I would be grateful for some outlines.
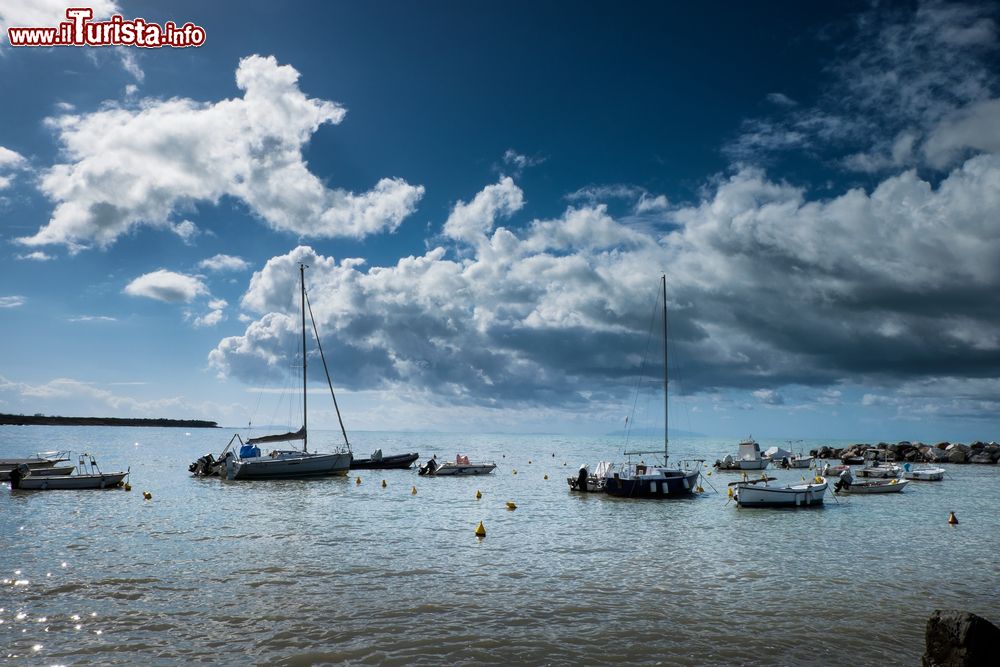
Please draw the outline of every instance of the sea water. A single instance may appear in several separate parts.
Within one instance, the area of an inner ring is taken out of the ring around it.
[[[419,452],[422,458],[453,459],[457,452],[498,463],[495,473],[481,477],[418,477],[416,470],[352,471],[349,477],[313,480],[234,482],[190,477],[187,465],[203,453],[218,453],[233,434],[226,430],[76,427],[0,427],[0,458],[56,449],[93,452],[104,471],[131,469],[132,490],[12,492],[0,486],[0,660],[12,664],[305,664],[324,663],[433,664],[519,663],[523,664],[624,663],[679,665],[746,664],[918,664],[926,619],[936,607],[970,610],[1000,623],[1000,512],[1000,466],[951,466],[943,483],[911,482],[901,494],[828,498],[823,508],[795,510],[737,509],[725,493],[734,473],[714,473],[701,481],[706,493],[684,500],[632,500],[569,492],[566,480],[584,463],[620,459],[624,441],[617,437],[356,433],[355,454]],[[671,458],[719,458],[736,450],[736,441],[679,437],[671,442]],[[337,433],[311,433],[312,449],[331,451]],[[811,471],[767,471],[782,481],[798,481]],[[661,441],[642,437],[628,446],[655,450]],[[480,540],[473,531],[481,520],[488,534]],[[955,511],[961,524],[948,526],[948,512]]]

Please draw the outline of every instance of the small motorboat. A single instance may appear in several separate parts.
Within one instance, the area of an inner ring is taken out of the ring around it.
[[[827,480],[817,476],[813,481],[796,484],[788,484],[772,486],[767,484],[776,478],[767,478],[729,483],[731,487],[736,486],[733,497],[739,507],[805,507],[822,505],[828,486]]]
[[[759,444],[751,438],[749,438],[739,443],[737,456],[727,455],[724,459],[716,461],[715,466],[719,470],[744,471],[753,470],[765,470],[771,461],[761,455]]]
[[[873,449],[871,449],[865,452],[864,459],[864,466],[857,471],[858,477],[869,478],[899,478],[901,471],[901,467],[890,460],[891,456],[888,452],[883,454]]]
[[[0,481],[9,481],[11,471],[24,464],[37,475],[42,470],[51,470],[59,463],[69,462],[69,451],[49,451],[36,453],[32,456],[23,458],[8,458],[0,459]],[[67,474],[73,470],[73,465],[57,467],[65,472],[48,474]]]
[[[904,479],[870,479],[863,481],[855,481],[850,471],[842,474],[834,487],[835,493],[865,494],[900,493],[909,482]]]
[[[369,459],[353,459],[350,465],[350,469],[408,469],[419,457],[419,453],[410,453],[395,455],[384,456],[381,449],[377,449]]]
[[[909,462],[903,464],[903,478],[908,480],[921,481],[940,481],[944,479],[945,469],[938,467],[929,467],[913,468]]]
[[[419,467],[418,475],[446,476],[462,475],[466,476],[489,474],[496,468],[496,463],[490,462],[472,463],[467,456],[457,454],[455,461],[439,464],[435,458],[430,459],[427,463]]]
[[[77,474],[53,475],[36,475],[27,465],[23,464],[11,472],[11,490],[57,490],[102,489],[116,488],[122,485],[125,478],[129,475],[129,471],[123,472],[105,473],[99,470],[95,457],[85,453],[80,455],[76,469]]]
[[[822,476],[827,477],[838,477],[843,473],[848,471],[852,468],[848,465],[830,465],[830,463],[825,463],[822,469]]]
[[[600,461],[597,466],[594,473],[590,473],[588,465],[582,465],[577,476],[567,477],[567,482],[571,490],[583,492],[604,492],[607,474],[614,467],[613,463],[605,461]]]

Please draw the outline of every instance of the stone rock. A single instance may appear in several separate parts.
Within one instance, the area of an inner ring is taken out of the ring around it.
[[[947,461],[956,464],[962,464],[967,463],[967,454],[960,447],[955,447],[948,451]]]
[[[986,443],[979,441],[975,441],[969,446],[971,450],[976,451],[982,450],[986,447]]]
[[[986,453],[980,453],[972,456],[969,460],[970,463],[979,464],[993,464],[994,460],[990,454]],[[1000,656],[997,657],[1000,659]]]
[[[946,449],[950,446],[950,442],[944,441],[946,442],[940,442],[935,445],[936,448],[941,449]]]
[[[1000,460],[1000,451],[998,451],[991,454],[990,455],[993,462],[996,463]]]
[[[927,622],[925,632],[925,650],[921,662],[921,667],[983,667],[996,664],[997,650],[1000,645],[1000,629],[988,620],[973,613],[954,610],[935,610]]]
[[[916,449],[910,449],[903,457],[905,461],[911,462],[915,462],[921,458],[921,453]]]
[[[927,447],[921,451],[926,462],[938,463],[947,461],[949,457],[947,451],[934,447]]]

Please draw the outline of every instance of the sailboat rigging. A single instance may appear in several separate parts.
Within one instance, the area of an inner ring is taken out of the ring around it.
[[[663,466],[627,463],[616,469],[612,468],[605,474],[604,491],[610,495],[635,498],[664,498],[690,495],[694,492],[700,471],[669,467],[669,444],[668,421],[669,417],[668,398],[668,329],[666,287],[666,275],[661,276],[662,293],[663,366],[664,421]],[[649,454],[660,454],[659,449],[649,451],[625,451],[626,456]]]
[[[236,433],[217,460],[212,460],[209,455],[193,463],[190,469],[196,474],[218,474],[228,479],[273,479],[346,475],[352,462],[352,453],[334,393],[332,383],[323,353],[317,327],[306,294],[304,276],[306,265],[300,264],[301,333],[303,359],[302,368],[302,427],[295,431],[249,438],[245,441]],[[308,309],[318,348],[344,439],[344,445],[333,453],[310,452],[308,447],[307,394],[308,376],[306,326],[306,313]],[[276,449],[263,456],[258,445],[302,440],[302,449]],[[240,445],[238,450],[232,447],[237,440]]]

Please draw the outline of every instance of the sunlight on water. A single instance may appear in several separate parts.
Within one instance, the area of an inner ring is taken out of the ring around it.
[[[363,471],[342,479],[244,483],[190,478],[186,465],[204,453],[221,449],[230,435],[220,430],[195,431],[5,427],[0,433],[0,457],[95,441],[103,464],[132,469],[133,483],[153,497],[122,491],[0,492],[0,533],[10,536],[0,564],[5,601],[0,613],[0,639],[10,660],[100,664],[177,663],[226,654],[250,655],[258,662],[592,663],[610,655],[623,662],[647,662],[659,655],[666,664],[875,664],[920,662],[926,617],[938,607],[958,607],[1000,620],[993,555],[1000,549],[1000,520],[994,511],[1000,467],[949,466],[950,480],[910,485],[901,495],[828,499],[824,508],[800,511],[738,510],[725,496],[731,473],[703,477],[704,494],[683,501],[645,502],[569,492],[565,481],[581,463],[620,459],[621,441],[608,437],[406,434],[356,434],[359,455],[377,449],[453,459],[456,452],[499,463],[495,474],[473,479],[418,477],[415,471]],[[714,459],[735,450],[735,442],[689,439],[674,442],[675,456]],[[775,471],[780,480],[800,480],[801,471]],[[959,576],[942,565],[942,556],[962,566]],[[951,510],[962,520],[957,527],[945,522]],[[481,520],[488,534],[478,539],[473,532]]]

